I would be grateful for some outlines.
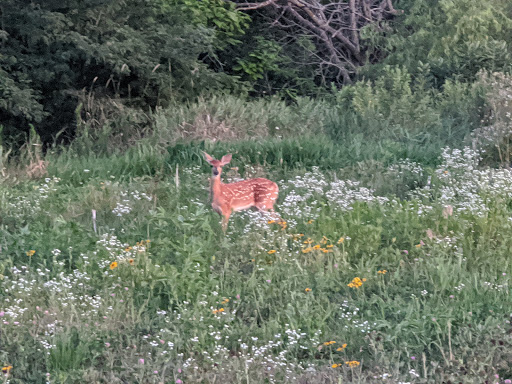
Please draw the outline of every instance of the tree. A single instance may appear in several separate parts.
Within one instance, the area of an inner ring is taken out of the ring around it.
[[[310,50],[310,65],[314,65],[323,85],[334,82],[350,83],[353,76],[361,66],[367,63],[368,59],[365,47],[360,41],[359,33],[364,26],[371,24],[378,26],[381,21],[393,17],[400,13],[393,6],[391,0],[340,0],[328,2],[317,0],[266,0],[259,2],[247,2],[243,0],[236,0],[237,9],[248,12],[264,12],[267,19],[271,25],[287,32],[288,36],[296,40],[305,39],[313,42],[308,49],[305,43],[303,47]]]

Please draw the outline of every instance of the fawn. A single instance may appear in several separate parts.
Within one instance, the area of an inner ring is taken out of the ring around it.
[[[218,213],[223,216],[222,223],[222,228],[225,233],[230,216],[233,211],[239,211],[254,207],[261,211],[273,211],[275,202],[278,196],[279,189],[276,183],[264,178],[255,178],[227,184],[222,183],[221,178],[222,167],[231,162],[232,154],[224,155],[221,160],[216,160],[205,152],[203,152],[206,160],[212,167],[212,176],[210,182],[210,191],[212,198],[212,208]]]

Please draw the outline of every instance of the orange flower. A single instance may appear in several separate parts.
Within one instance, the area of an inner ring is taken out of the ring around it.
[[[134,265],[134,259],[131,258],[128,260],[130,265]]]
[[[306,287],[305,292],[310,292],[313,290],[311,288],[307,288]]]
[[[269,249],[268,254],[272,254],[276,253],[276,250],[270,250]]]
[[[115,261],[110,264],[110,269],[112,270],[116,268],[117,266],[118,268],[118,264],[117,261]]]

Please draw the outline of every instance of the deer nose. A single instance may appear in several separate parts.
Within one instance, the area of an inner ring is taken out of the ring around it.
[[[220,173],[219,172],[217,169],[213,169],[213,175],[216,176]]]

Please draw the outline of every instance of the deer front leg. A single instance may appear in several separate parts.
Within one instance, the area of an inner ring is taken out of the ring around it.
[[[228,224],[229,219],[232,212],[232,210],[227,207],[222,210],[222,228],[224,233],[226,232]]]

